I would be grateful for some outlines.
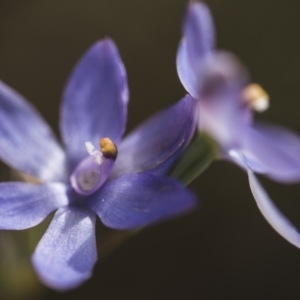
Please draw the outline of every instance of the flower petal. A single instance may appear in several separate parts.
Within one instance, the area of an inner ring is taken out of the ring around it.
[[[215,43],[215,38],[213,21],[208,7],[202,3],[191,3],[188,7],[184,24],[183,33],[184,36],[179,47],[177,57],[177,68],[180,79],[186,89],[193,97],[197,98],[197,75],[202,64],[204,57],[213,50]]]
[[[224,148],[231,147],[239,141],[244,133],[245,129],[252,121],[252,115],[250,110],[242,98],[242,91],[248,81],[248,75],[246,69],[234,55],[226,52],[212,52],[204,56],[200,59],[190,59],[187,40],[183,39],[180,46],[177,59],[177,66],[180,79],[187,90],[194,98],[198,100],[200,109],[200,116],[199,129],[206,132],[210,135]]]
[[[68,204],[67,189],[65,185],[58,183],[53,183],[38,185],[16,182],[12,182],[8,183],[0,183],[0,229],[18,230],[32,227],[43,221],[51,212],[60,207]]]
[[[199,74],[199,87],[198,87],[200,114],[199,130],[205,131],[215,139],[219,143],[221,147],[225,149],[239,145],[244,135],[246,130],[252,122],[252,117],[250,109],[242,100],[242,91],[247,81],[247,73],[242,64],[238,61],[236,57],[229,53],[225,52],[217,52],[204,61],[201,76]]]
[[[108,137],[118,144],[124,131],[127,115],[128,91],[126,73],[122,62],[115,45],[111,40],[106,39],[93,45],[78,63],[67,84],[63,99],[61,122],[61,128],[64,142],[65,142],[70,160],[71,168],[74,168],[77,163],[84,158],[86,154],[84,146],[85,142],[90,141],[93,145],[98,144],[99,140],[104,137]]]
[[[256,172],[262,173],[275,180],[282,182],[295,182],[300,180],[300,137],[293,133],[285,129],[275,126],[263,124],[257,124],[251,128],[250,127],[247,137],[245,147],[243,151],[249,165]]]
[[[179,46],[177,54],[176,62],[177,72],[180,80],[182,84],[188,93],[190,94],[195,98],[199,98],[198,93],[198,87],[197,76],[198,70],[194,68],[194,67],[190,62],[187,51],[187,44],[185,39],[182,39]]]
[[[174,105],[160,112],[153,116],[141,125],[124,139],[121,143],[113,172],[113,177],[117,177],[123,174],[144,171],[151,171],[158,174],[162,174],[166,172],[186,147],[193,135],[197,118],[195,115],[196,107],[196,102],[192,97],[186,96]]]
[[[65,154],[59,145],[50,128],[38,113],[25,99],[0,81],[0,118],[1,122],[0,131],[0,159],[12,167],[19,170],[32,175],[46,182],[55,180],[58,181],[65,179]]]
[[[144,226],[188,211],[196,206],[196,201],[194,195],[177,182],[173,180],[156,176],[149,173],[136,173],[132,174],[128,174],[110,181],[88,200],[89,207],[95,211],[106,226],[117,229],[129,229]]]
[[[65,290],[74,288],[82,283],[91,276],[92,269],[97,259],[95,235],[95,215],[85,208],[70,206],[68,207],[59,209],[55,215],[49,227],[39,243],[33,255],[32,260],[35,269],[42,281],[48,286],[57,290]]]
[[[276,231],[285,239],[290,243],[300,249],[300,235],[296,228],[292,225],[288,219],[278,210],[262,187],[252,171],[248,169],[248,172],[250,187],[259,209],[268,222],[274,229]]]
[[[186,17],[184,24],[184,36],[187,42],[187,50],[191,61],[202,59],[204,55],[212,51],[215,45],[215,39],[214,26],[211,14],[209,8],[203,3],[195,2],[190,4],[187,10]]]

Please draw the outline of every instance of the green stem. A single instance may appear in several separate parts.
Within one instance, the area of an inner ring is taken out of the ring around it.
[[[170,173],[170,176],[179,180],[186,185],[190,184],[197,177],[203,173],[216,157],[217,152],[215,143],[206,135],[198,135],[191,143],[185,151],[179,160],[176,165]]]

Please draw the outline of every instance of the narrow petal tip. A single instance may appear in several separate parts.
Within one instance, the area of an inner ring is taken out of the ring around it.
[[[184,25],[184,34],[189,38],[193,38],[196,46],[195,50],[199,50],[199,54],[203,54],[213,49],[214,47],[215,41],[214,26],[212,16],[210,10],[207,5],[202,2],[192,1],[188,6],[185,18]]]
[[[300,233],[295,227],[279,210],[274,204],[266,192],[263,188],[254,174],[249,168],[248,173],[250,187],[253,195],[258,207],[268,223],[272,226],[275,231],[290,243],[296,247],[300,249]]]
[[[186,13],[183,26],[183,36],[178,49],[176,62],[179,78],[186,89],[192,96],[197,98],[197,87],[199,79],[198,77],[199,69],[201,69],[202,64],[205,57],[212,52],[215,45],[215,38],[213,21],[209,10],[207,6],[200,2],[196,2],[192,1],[188,7]]]

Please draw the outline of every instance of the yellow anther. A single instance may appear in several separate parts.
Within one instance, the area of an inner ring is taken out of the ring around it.
[[[252,83],[245,88],[242,96],[245,102],[254,110],[258,112],[262,112],[268,109],[269,107],[269,96],[265,90],[258,84],[254,83]]]
[[[102,152],[104,156],[114,159],[116,159],[118,153],[116,145],[108,138],[106,137],[104,138],[102,138],[99,142],[100,147],[101,151]]]

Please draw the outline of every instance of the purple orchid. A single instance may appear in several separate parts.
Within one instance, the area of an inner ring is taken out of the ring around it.
[[[248,172],[250,187],[259,208],[264,216],[273,228],[288,241],[300,249],[300,235],[287,219],[276,208],[260,184],[254,173],[258,173],[280,182],[288,183],[300,181],[300,140],[298,136],[280,127],[254,122],[253,110],[264,111],[268,106],[268,94],[257,84],[248,84],[248,76],[246,70],[235,57],[231,54],[214,50],[215,42],[215,37],[212,17],[207,6],[199,2],[192,2],[188,8],[183,30],[184,34],[178,50],[177,63],[178,74],[182,83],[188,92],[197,100],[200,119],[198,126],[199,131],[204,132],[211,136],[217,144],[219,149],[219,156],[232,161]]]
[[[140,126],[121,142],[127,115],[128,91],[125,69],[114,44],[111,40],[107,39],[96,43],[91,47],[79,62],[70,77],[63,96],[60,125],[65,150],[60,146],[50,128],[34,108],[22,97],[3,83],[0,83],[0,158],[11,167],[38,178],[42,184],[34,184],[19,182],[0,183],[0,229],[19,230],[33,227],[43,221],[52,211],[57,210],[49,227],[36,248],[32,258],[32,263],[41,280],[48,286],[58,290],[66,290],[76,287],[89,278],[97,258],[95,235],[95,222],[97,214],[104,225],[117,229],[128,229],[144,226],[190,210],[196,205],[195,197],[176,181],[160,176],[165,173],[188,143],[194,132],[195,122],[193,114],[195,103],[193,97],[187,96],[171,107],[159,113]]]

